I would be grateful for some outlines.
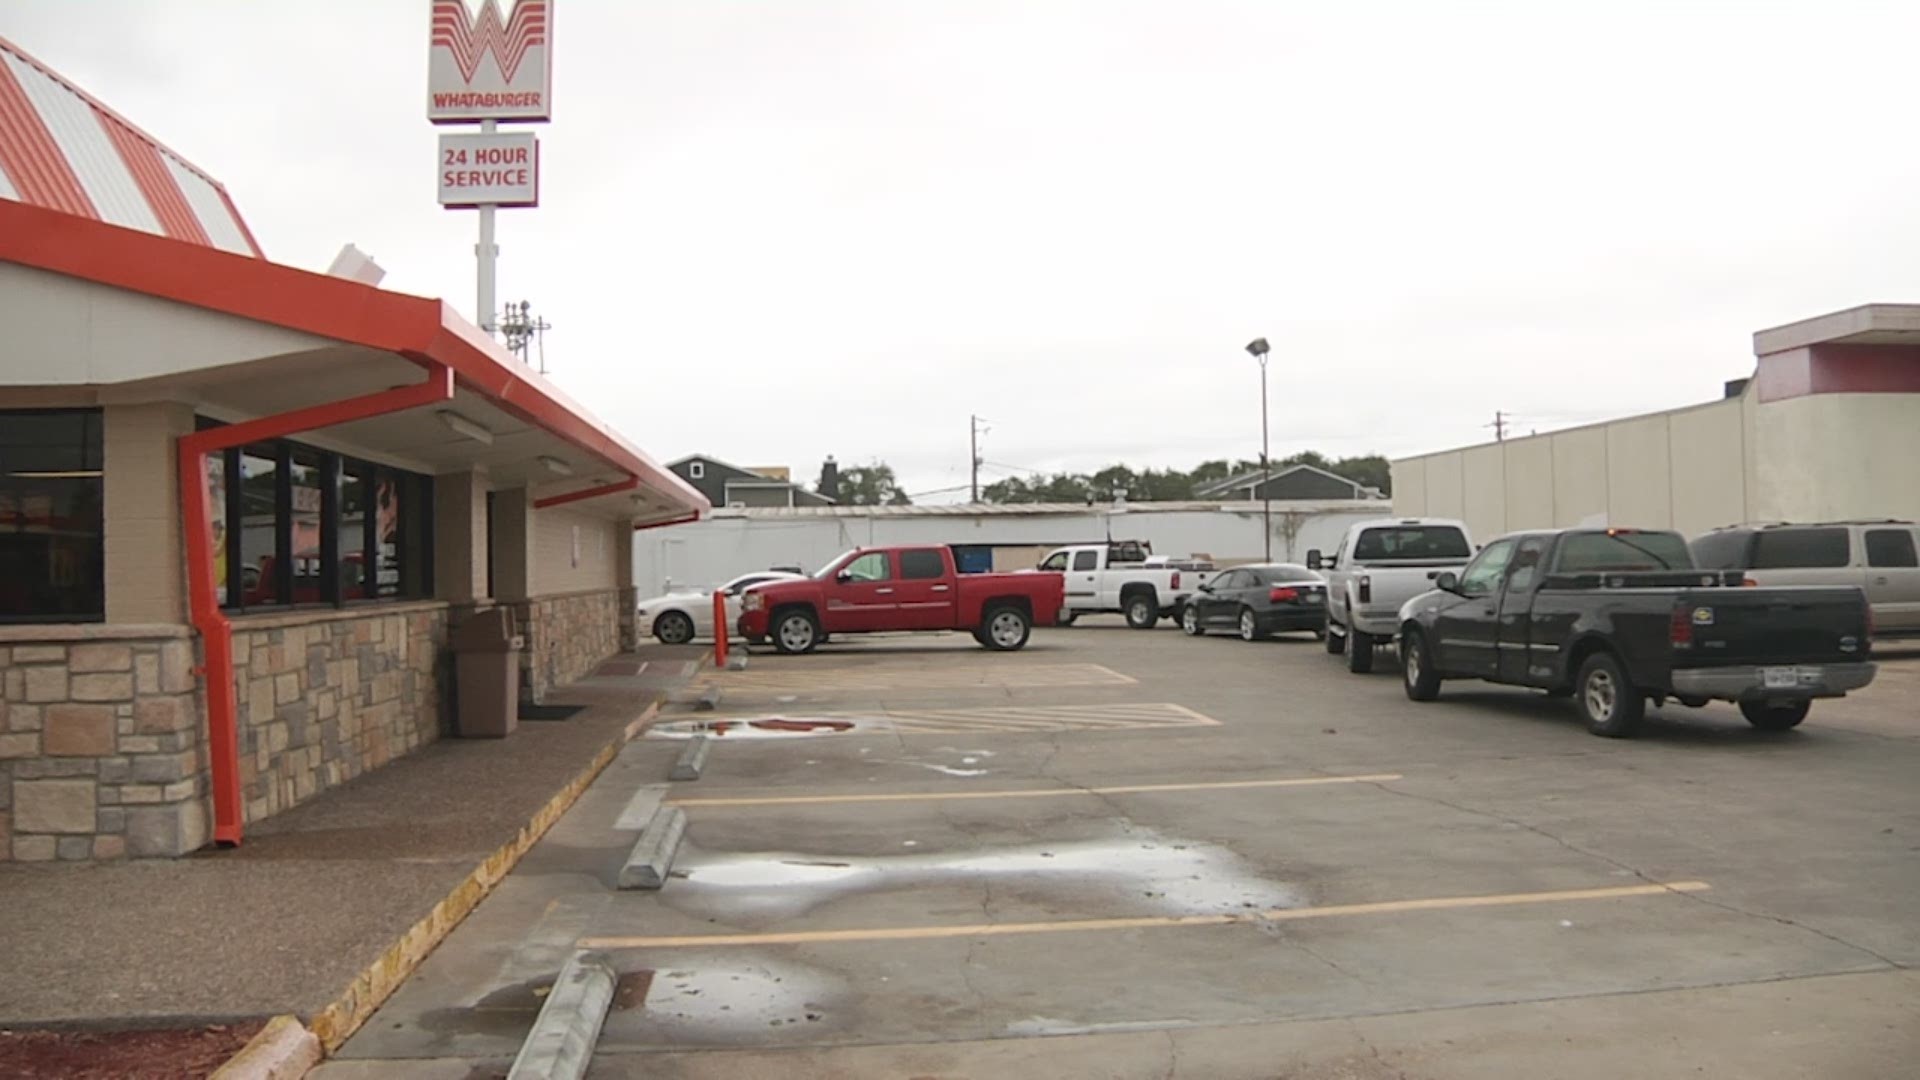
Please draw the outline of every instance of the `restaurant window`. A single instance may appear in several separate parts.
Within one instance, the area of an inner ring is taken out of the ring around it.
[[[323,582],[322,563],[322,464],[320,452],[295,447],[289,452],[291,589],[292,602],[298,604],[316,603],[333,599]]]
[[[341,485],[339,527],[341,596],[345,601],[364,599],[369,596],[369,568],[372,564],[373,518],[369,513],[371,481],[369,468],[361,465],[349,464],[343,468]]]
[[[411,599],[431,596],[431,479],[286,441],[274,441],[208,456],[216,580],[224,607],[237,611],[289,605],[339,604],[370,599]],[[202,427],[219,425],[202,419]]]
[[[238,567],[239,607],[251,607],[285,603],[279,580],[279,489],[280,471],[277,451],[273,446],[248,446],[238,454],[239,497],[238,522]]]
[[[0,411],[0,622],[53,622],[100,621],[104,616],[102,536],[102,459],[101,416],[98,410]]]

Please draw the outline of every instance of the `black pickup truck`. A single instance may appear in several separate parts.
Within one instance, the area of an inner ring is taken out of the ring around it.
[[[1544,689],[1556,696],[1573,696],[1592,733],[1613,738],[1633,735],[1650,698],[1657,706],[1670,697],[1695,708],[1713,699],[1736,701],[1748,722],[1765,731],[1786,730],[1803,721],[1814,698],[1842,696],[1873,681],[1876,666],[1869,661],[1870,616],[1865,596],[1857,587],[1751,587],[1740,573],[1693,569],[1685,540],[1674,532],[1619,529],[1571,529],[1514,533],[1491,542],[1460,572],[1435,575],[1436,590],[1410,600],[1402,609],[1399,643],[1407,695],[1415,701],[1433,701],[1446,678],[1469,678]]]

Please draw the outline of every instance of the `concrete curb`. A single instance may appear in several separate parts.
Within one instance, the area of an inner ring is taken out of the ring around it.
[[[744,650],[737,652],[731,653],[726,666],[728,670],[737,672],[746,670],[748,663],[748,654]]]
[[[513,839],[494,851],[354,980],[336,1000],[310,1020],[309,1025],[326,1054],[337,1050],[494,888],[540,838],[571,806],[616,756],[658,713],[659,705],[656,701],[625,727],[620,736],[603,748],[589,764],[534,814]]]
[[[660,807],[648,823],[620,872],[617,883],[619,889],[659,889],[664,885],[686,828],[686,812],[678,807]]]
[[[575,1080],[585,1075],[614,994],[616,974],[607,955],[596,952],[575,952],[562,969],[508,1073],[508,1080]]]
[[[669,781],[687,781],[700,779],[710,748],[710,740],[705,736],[696,736],[690,740],[677,759],[669,774]]]
[[[722,689],[717,686],[711,686],[702,691],[694,705],[695,711],[711,711],[716,708],[722,697]]]
[[[281,1015],[274,1018],[237,1053],[211,1074],[210,1080],[299,1080],[320,1062],[322,1055],[320,1040],[292,1015]]]

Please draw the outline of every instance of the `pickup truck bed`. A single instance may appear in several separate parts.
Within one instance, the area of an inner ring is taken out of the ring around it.
[[[1713,699],[1735,701],[1754,726],[1775,731],[1799,724],[1815,698],[1840,696],[1871,683],[1876,668],[1868,659],[1868,619],[1864,594],[1857,588],[1743,587],[1743,576],[1686,569],[1684,543],[1674,534],[1611,529],[1514,534],[1491,543],[1459,577],[1443,575],[1440,589],[1410,601],[1403,610],[1400,643],[1407,694],[1416,700],[1433,700],[1445,678],[1472,678],[1572,695],[1595,734],[1623,737],[1637,729],[1647,699],[1697,705]],[[1610,543],[1657,553],[1674,568],[1645,571],[1629,564],[1615,569],[1561,571],[1571,551],[1579,563],[1606,551]]]

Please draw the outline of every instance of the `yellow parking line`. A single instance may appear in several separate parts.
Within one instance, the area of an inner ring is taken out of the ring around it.
[[[1233,789],[1301,787],[1339,784],[1388,782],[1402,779],[1402,774],[1367,774],[1361,775],[1142,785],[977,791],[876,793],[836,795],[692,798],[667,800],[666,805],[686,807],[733,807],[852,803],[969,800],[1009,798],[1033,798]]]
[[[1427,898],[1292,909],[1277,909],[1245,914],[1139,917],[1044,922],[877,928],[842,930],[642,937],[612,936],[580,938],[576,944],[581,949],[626,949],[801,944],[984,937],[1052,933],[1208,926],[1412,912],[1631,898],[1707,891],[1711,886],[1698,880],[1667,883],[1544,892]]]

